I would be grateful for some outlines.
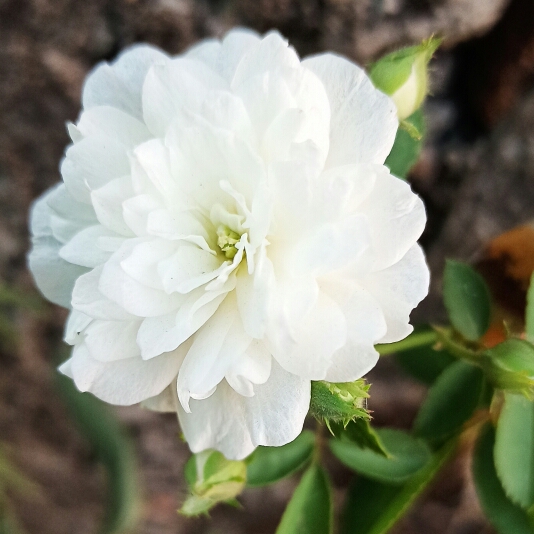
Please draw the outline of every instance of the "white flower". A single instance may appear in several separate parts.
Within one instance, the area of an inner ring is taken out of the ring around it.
[[[64,180],[36,202],[32,214],[33,248],[28,261],[40,290],[53,302],[71,308],[65,340],[74,346],[71,358],[60,368],[79,388],[113,404],[128,405],[144,401],[150,408],[176,411],[191,450],[218,449],[230,458],[244,458],[258,445],[279,446],[299,435],[310,403],[310,380],[353,381],[371,369],[379,357],[372,345],[400,340],[410,333],[409,313],[427,293],[429,273],[417,242],[426,221],[423,204],[404,182],[390,175],[383,163],[392,146],[398,123],[395,104],[373,86],[361,69],[342,57],[325,53],[302,61],[276,31],[261,37],[249,31],[234,30],[221,41],[207,40],[174,59],[149,46],[132,46],[113,63],[99,65],[87,79],[83,93],[83,111],[77,124],[68,126],[73,141],[60,168]]]

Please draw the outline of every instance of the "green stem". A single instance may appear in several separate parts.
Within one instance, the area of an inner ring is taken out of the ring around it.
[[[457,358],[466,360],[476,365],[480,365],[480,353],[475,346],[471,349],[464,340],[462,341],[455,339],[450,328],[436,327],[435,328],[437,339],[443,347],[445,349],[451,354]]]
[[[388,344],[376,345],[375,347],[381,356],[389,355],[395,353],[407,350],[430,345],[434,344],[438,340],[437,333],[433,330],[429,330],[422,332],[415,332],[403,340]]]
[[[315,444],[313,454],[313,459],[312,457],[313,462],[319,465],[321,461],[322,452],[325,444],[325,440],[324,431],[325,425],[318,420],[317,420],[316,424],[315,439]]]
[[[458,442],[458,438],[452,438],[439,450],[434,455],[428,464],[415,474],[412,477],[402,488],[389,504],[380,518],[368,532],[371,534],[383,534],[390,530],[393,525],[402,517],[406,514],[409,509],[414,502],[435,478],[445,464],[453,455],[456,450]]]

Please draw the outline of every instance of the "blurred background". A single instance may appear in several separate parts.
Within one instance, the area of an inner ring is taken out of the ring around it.
[[[522,286],[491,254],[490,241],[503,232],[524,224],[519,246],[497,254],[534,256],[534,230],[527,224],[534,219],[534,2],[530,0],[95,0],[0,0],[0,532],[26,534],[89,534],[100,532],[110,494],[117,509],[127,510],[129,502],[137,502],[139,521],[132,531],[141,534],[265,534],[273,532],[295,484],[292,479],[265,489],[246,490],[241,499],[243,509],[219,506],[208,519],[189,520],[175,512],[186,494],[182,467],[189,456],[174,416],[155,414],[136,407],[110,410],[90,400],[73,404],[70,384],[57,380],[55,366],[66,355],[60,341],[66,312],[41,300],[26,269],[28,207],[34,198],[60,179],[58,165],[67,142],[66,121],[74,121],[79,113],[81,86],[88,71],[97,61],[113,59],[124,47],[136,42],[148,42],[176,54],[203,37],[222,34],[233,25],[249,26],[261,32],[277,27],[303,56],[326,50],[336,51],[364,65],[398,47],[415,44],[434,34],[446,39],[431,66],[432,94],[426,102],[427,134],[421,155],[408,180],[426,202],[429,220],[423,239],[433,277],[431,294],[414,314],[415,322],[439,321],[443,317],[440,305],[440,279],[445,256],[484,263],[490,275],[501,269],[497,283],[501,296],[521,308]],[[480,513],[470,478],[467,452],[455,459],[394,532],[464,534],[493,532]],[[371,406],[376,424],[408,428],[427,389],[406,376],[391,359],[384,359],[372,374]],[[331,459],[331,472],[340,504],[351,475]]]

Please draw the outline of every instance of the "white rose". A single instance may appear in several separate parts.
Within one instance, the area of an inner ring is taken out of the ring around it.
[[[234,30],[221,41],[207,40],[174,59],[149,46],[133,46],[111,64],[101,64],[88,76],[83,93],[83,110],[77,124],[68,126],[73,141],[60,168],[64,181],[44,194],[32,208],[33,247],[28,260],[38,286],[49,300],[71,309],[65,340],[73,346],[72,356],[61,368],[79,387],[112,404],[128,405],[144,401],[149,408],[177,411],[185,437],[194,453],[212,447],[237,460],[246,456],[258,445],[280,446],[299,435],[310,403],[310,380],[345,382],[359,378],[376,364],[378,356],[373,344],[398,341],[410,333],[409,313],[427,293],[429,273],[417,241],[425,225],[425,212],[421,200],[383,165],[393,143],[398,123],[394,102],[374,88],[363,70],[342,57],[325,53],[302,61],[276,31],[261,37],[247,30]]]

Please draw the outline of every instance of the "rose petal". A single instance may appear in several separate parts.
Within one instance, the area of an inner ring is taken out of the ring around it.
[[[85,329],[84,333],[85,337],[84,342],[89,352],[90,358],[103,362],[110,362],[135,357],[140,358],[140,350],[136,342],[136,337],[141,321],[137,320],[129,321],[121,321],[95,320]]]
[[[110,251],[105,251],[98,247],[98,240],[102,237],[112,237],[115,235],[101,225],[95,225],[84,229],[71,238],[68,243],[59,250],[59,256],[70,263],[86,267],[93,268],[105,262],[111,255]]]
[[[388,155],[393,145],[398,125],[396,106],[390,98],[376,90],[363,70],[345,58],[329,53],[306,58],[301,64],[316,74],[323,83],[329,99],[331,112],[330,145],[326,166],[330,167],[352,163],[383,163]]]
[[[84,85],[82,100],[85,110],[97,106],[108,105],[123,111],[138,119],[142,119],[141,98],[142,84],[147,72],[152,65],[162,63],[167,60],[167,56],[159,50],[149,45],[134,45],[124,52],[111,64],[101,63],[90,73]]]
[[[132,405],[159,394],[173,381],[176,376],[184,356],[184,349],[164,354],[147,362],[139,358],[133,357],[121,360],[108,362],[101,362],[90,357],[87,347],[83,344],[75,346],[69,365],[76,385],[81,392],[89,391],[102,400],[117,405]],[[64,370],[63,365],[60,370]]]
[[[285,371],[273,361],[271,374],[266,383],[255,388],[255,395],[249,398],[239,395],[224,380],[209,398],[202,400],[190,400],[191,414],[186,413],[180,405],[177,410],[182,429],[192,451],[197,452],[211,448],[219,450],[229,459],[242,459],[249,455],[258,445],[279,446],[290,442],[300,434],[309,407],[310,397],[310,382]]]
[[[74,285],[77,279],[87,272],[87,268],[72,264],[62,259],[59,254],[62,245],[52,234],[50,223],[51,211],[47,203],[47,199],[54,192],[54,188],[34,203],[31,209],[31,225],[34,235],[32,239],[32,249],[28,256],[29,267],[40,290],[49,300],[61,306],[70,308],[71,297]]]
[[[395,264],[381,271],[373,273],[364,278],[361,282],[379,303],[387,323],[387,333],[376,342],[382,343],[389,343],[403,339],[412,332],[413,328],[409,323],[409,316],[411,312],[428,293],[429,281],[429,271],[421,248],[416,243],[408,251],[402,259]]]

